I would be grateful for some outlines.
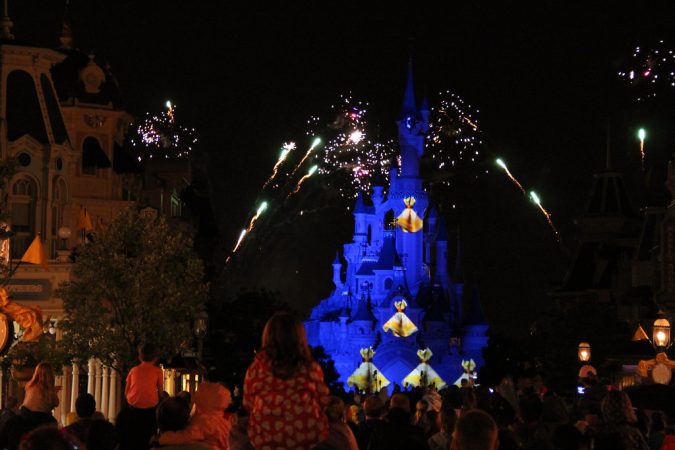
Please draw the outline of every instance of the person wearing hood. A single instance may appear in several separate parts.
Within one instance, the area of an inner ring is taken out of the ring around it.
[[[202,442],[211,446],[217,450],[229,450],[228,440],[232,425],[225,415],[225,409],[231,404],[231,395],[228,389],[217,383],[202,382],[194,396],[195,412],[186,428],[179,431],[169,431],[159,434],[159,445],[177,445],[198,442]]]

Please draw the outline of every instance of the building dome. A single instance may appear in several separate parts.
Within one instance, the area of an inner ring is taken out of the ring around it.
[[[79,50],[61,47],[57,50],[66,55],[65,59],[53,67],[51,71],[55,86],[60,102],[65,103],[79,103],[99,105],[115,108],[121,107],[121,97],[116,80],[109,70],[97,62],[94,55],[88,55]]]

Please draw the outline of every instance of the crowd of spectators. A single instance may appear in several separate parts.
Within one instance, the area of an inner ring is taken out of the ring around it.
[[[290,313],[277,313],[266,323],[260,348],[246,374],[242,390],[208,379],[200,384],[194,395],[183,391],[172,397],[164,392],[154,347],[146,344],[139,351],[139,363],[127,376],[125,393],[126,403],[113,424],[97,412],[94,397],[83,393],[76,400],[76,412],[61,429],[51,412],[58,403],[52,367],[45,363],[38,364],[22,404],[9,397],[0,413],[0,449],[132,450],[156,447],[187,450],[272,450],[291,449],[312,450],[607,450],[675,450],[675,407],[652,411],[634,408],[626,392],[600,382],[595,372],[587,372],[580,381],[584,392],[566,396],[550,391],[541,377],[503,378],[497,386],[474,385],[470,383],[448,387],[439,392],[433,387],[405,389],[395,386],[390,396],[385,389],[377,393],[354,392],[331,395],[325,383],[321,367],[313,360],[308,347],[302,322]]]

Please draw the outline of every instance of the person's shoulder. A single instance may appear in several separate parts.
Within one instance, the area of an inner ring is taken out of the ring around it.
[[[270,359],[268,353],[263,350],[259,350],[255,355],[251,364],[251,366],[260,367],[264,367],[269,366],[270,362]]]
[[[321,367],[316,361],[313,360],[309,362],[309,363],[306,367],[308,368],[311,373],[320,374],[323,378],[323,371]]]

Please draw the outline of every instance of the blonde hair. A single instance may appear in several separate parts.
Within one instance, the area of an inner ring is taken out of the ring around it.
[[[55,375],[53,367],[49,363],[41,362],[36,367],[32,379],[26,383],[25,389],[29,389],[35,387],[41,390],[44,395],[47,396],[55,389]]]

